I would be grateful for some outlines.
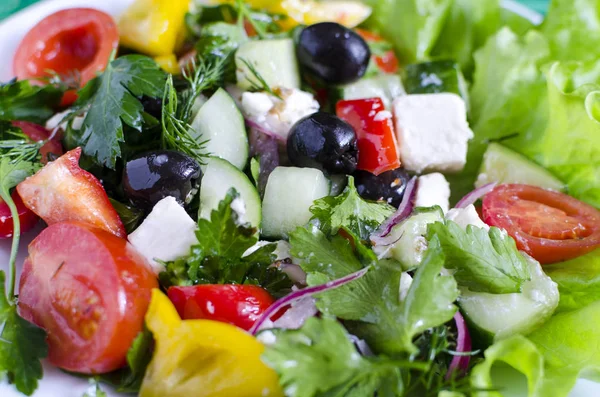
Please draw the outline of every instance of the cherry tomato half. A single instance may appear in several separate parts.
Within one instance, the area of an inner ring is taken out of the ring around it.
[[[32,141],[40,141],[48,139],[50,132],[44,127],[34,123],[23,121],[13,121],[12,125],[21,129],[25,135],[27,135]],[[48,141],[45,145],[40,148],[41,157],[41,162],[45,165],[48,161],[48,154],[51,153],[59,157],[63,154],[63,148],[59,138],[55,137]]]
[[[400,167],[400,165],[391,113],[385,110],[383,102],[380,98],[368,98],[370,99],[347,100],[339,101],[336,106],[336,115],[351,125],[356,130],[359,155],[357,169],[367,171],[376,175]]]
[[[37,223],[39,219],[38,216],[26,207],[18,194],[16,190],[10,195],[16,206],[20,222],[20,228],[22,234],[32,229]],[[12,215],[7,203],[0,198],[0,239],[10,238],[13,236],[14,228]]]
[[[235,325],[245,330],[249,330],[256,321],[274,301],[270,294],[262,288],[254,285],[235,285],[227,284],[223,285],[211,284],[191,286],[175,287],[168,288],[168,296],[176,308],[182,319],[207,319],[219,321]]]
[[[482,211],[484,222],[491,226],[495,226],[506,230],[516,241],[518,248],[524,251],[543,264],[553,263],[575,258],[600,247],[600,212],[593,207],[563,193],[547,190],[534,186],[518,184],[499,185],[484,197]]]
[[[88,374],[109,372],[125,365],[127,352],[137,334],[142,330],[145,314],[151,298],[151,290],[158,287],[157,281],[148,263],[127,241],[100,229],[79,222],[65,222],[52,225],[45,229],[29,246],[29,255],[25,261],[20,282],[19,304],[20,314],[26,319],[45,329],[48,333],[49,361],[62,369]]]
[[[379,51],[371,44],[384,42],[382,37],[372,32],[357,28],[355,31],[368,43],[372,53],[372,57],[371,58],[382,72],[392,74],[397,73],[399,66],[399,62],[393,50]]]
[[[119,36],[116,24],[111,16],[101,11],[88,8],[73,8],[56,12],[45,18],[36,25],[25,35],[18,48],[13,61],[13,70],[18,79],[46,77],[49,70],[67,78],[77,76],[82,86],[94,77],[105,68],[113,51],[117,48],[119,41]]]

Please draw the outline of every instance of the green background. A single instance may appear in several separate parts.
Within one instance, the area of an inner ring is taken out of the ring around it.
[[[40,0],[0,0],[0,20],[25,7]],[[547,8],[548,0],[520,0],[520,2],[540,12],[545,12],[546,8]]]

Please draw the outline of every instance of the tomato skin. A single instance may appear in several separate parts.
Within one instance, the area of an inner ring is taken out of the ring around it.
[[[40,141],[48,139],[50,132],[44,127],[34,123],[23,121],[13,121],[12,125],[21,129],[25,135],[34,141]],[[62,145],[60,141],[57,137],[54,137],[40,148],[40,152],[42,157],[41,160],[42,164],[46,164],[48,161],[48,154],[51,153],[59,157],[64,153]]]
[[[168,288],[168,296],[176,308],[182,319],[208,319],[232,324],[248,331],[256,321],[274,301],[270,294],[262,288],[254,285],[212,284],[191,286],[177,286]]]
[[[119,237],[126,237],[126,232],[123,224],[116,211],[111,204],[101,183],[94,175],[80,168],[78,163],[82,151],[79,147],[66,153],[56,160],[48,164],[34,175],[22,182],[16,187],[25,205],[43,219],[46,223],[50,224],[66,221],[81,221],[113,233]]]
[[[600,211],[591,206],[565,194],[528,185],[516,184],[506,184],[497,187],[483,198],[482,214],[484,222],[491,226],[495,226],[506,230],[508,234],[514,238],[519,249],[526,252],[542,264],[548,264],[572,259],[592,251],[600,247]]]
[[[105,68],[113,51],[117,49],[119,41],[119,35],[116,24],[111,16],[101,11],[89,8],[72,8],[59,11],[46,17],[31,29],[25,36],[19,45],[13,61],[13,71],[18,79],[26,79],[44,77],[48,76],[47,70],[51,70],[62,76],[70,77],[79,76],[81,87]]]
[[[399,62],[393,50],[390,50],[378,55],[373,54],[371,58],[381,71],[385,73],[393,74],[398,72],[399,66]],[[375,33],[362,29],[358,28],[354,29],[368,44],[373,43],[377,43],[385,40],[382,37]]]
[[[49,361],[60,368],[87,374],[105,373],[119,368],[125,364],[127,351],[137,334],[142,330],[145,314],[150,301],[152,289],[159,287],[148,263],[126,240],[86,224],[75,222],[64,222],[52,225],[45,229],[29,246],[29,255],[25,261],[20,281],[19,298],[19,311],[24,318],[45,329],[48,333]]]
[[[16,206],[20,222],[20,228],[22,234],[32,229],[39,222],[39,217],[25,206],[22,201],[16,190],[11,195],[12,198]],[[0,239],[10,238],[13,236],[14,228],[12,215],[8,206],[1,198],[0,200]]]
[[[359,155],[357,169],[367,171],[377,175],[400,167],[399,157],[391,114],[385,110],[383,102],[380,98],[368,98],[370,99],[346,100],[338,101],[336,108],[337,116],[352,125],[356,132]]]

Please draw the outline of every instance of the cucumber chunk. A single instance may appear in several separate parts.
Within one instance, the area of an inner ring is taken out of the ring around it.
[[[462,289],[459,304],[476,342],[480,343],[481,347],[489,345],[498,340],[517,334],[527,335],[542,324],[551,316],[558,305],[559,299],[558,285],[543,272],[540,264],[531,258],[527,257],[531,275],[531,280],[524,283],[521,293],[499,294],[472,292],[467,289]]]
[[[468,88],[460,67],[456,62],[449,60],[436,61],[407,65],[405,69],[405,86],[407,94],[423,94],[442,93],[446,92],[450,93],[454,93],[462,97],[469,110],[469,101]]]
[[[339,99],[349,100],[378,97],[381,98],[385,105],[386,109],[390,109],[392,101],[397,97],[406,94],[400,76],[393,74],[383,74],[368,78],[364,78],[354,83],[347,85],[336,87]]]
[[[245,212],[241,218],[255,227],[259,228],[261,220],[261,205],[260,198],[256,189],[252,183],[244,173],[227,161],[216,157],[211,157],[203,168],[203,174],[200,191],[200,208],[199,217],[209,220],[212,210],[217,209],[220,201],[224,199],[227,193],[232,187],[236,189],[245,206]]]
[[[321,171],[313,168],[277,167],[270,175],[266,186],[263,204],[263,215],[262,233],[265,237],[278,239],[286,238],[289,233],[298,227],[303,226],[311,219],[312,215],[309,209],[315,200],[327,196],[330,191],[330,182]]]
[[[427,208],[416,208],[414,214],[393,228],[391,233],[400,239],[389,248],[389,255],[400,263],[404,271],[413,270],[419,266],[427,249],[427,242],[426,237],[428,225],[439,221],[443,221],[444,217],[442,209],[438,206]],[[378,254],[381,249],[375,247]]]
[[[224,89],[220,88],[202,105],[191,123],[192,130],[192,134],[197,141],[207,141],[205,148],[205,153],[214,156],[225,159],[238,168],[243,169],[248,161],[249,147],[247,134],[243,117],[234,100]]]
[[[475,186],[479,187],[491,182],[506,183],[519,183],[532,185],[559,191],[563,191],[565,186],[562,182],[545,169],[522,155],[498,143],[490,143],[484,155],[483,160]]]
[[[237,84],[240,88],[247,90],[253,87],[253,83],[258,83],[258,80],[244,61],[250,63],[258,73],[265,81],[269,87],[300,88],[300,77],[294,44],[292,39],[274,39],[270,40],[250,41],[240,45],[236,53],[235,57]]]

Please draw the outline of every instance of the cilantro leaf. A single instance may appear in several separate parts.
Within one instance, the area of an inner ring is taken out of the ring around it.
[[[307,282],[309,286],[318,285],[348,275],[366,265],[374,267],[363,278],[336,289],[320,294],[317,300],[317,306],[323,313],[333,315],[345,320],[352,333],[367,341],[376,352],[392,355],[403,353],[413,353],[418,349],[412,344],[412,339],[427,329],[443,324],[451,319],[457,309],[452,303],[459,297],[456,283],[452,277],[439,275],[444,263],[444,256],[439,244],[432,242],[421,265],[416,271],[413,282],[405,299],[400,300],[400,277],[402,273],[400,265],[394,261],[378,261],[372,251],[361,245],[356,237],[353,242],[356,249],[345,239],[338,235],[329,240],[322,232],[315,228],[311,230],[300,228],[290,234],[291,254],[300,260],[300,265],[307,274]]]
[[[342,194],[336,197],[328,196],[315,201],[310,210],[313,215],[313,219],[318,219],[321,223],[321,230],[330,235],[335,234],[342,227],[346,227],[351,231],[362,239],[367,240],[371,233],[377,229],[386,219],[394,213],[394,208],[386,203],[366,201],[360,197],[355,187],[353,177],[348,177],[348,185]]]
[[[33,85],[27,80],[22,80],[16,81],[14,80],[5,84],[0,84],[0,120],[12,121],[16,120],[27,121],[42,124],[54,114],[54,109],[58,107],[62,98],[64,91],[57,87],[50,84],[42,86]]]
[[[398,362],[384,358],[362,357],[357,351],[344,327],[334,319],[327,317],[321,319],[313,317],[308,319],[299,330],[271,330],[276,336],[275,344],[268,346],[262,356],[262,360],[277,372],[286,396],[295,397],[340,396],[358,396],[389,395],[385,391],[392,392],[391,395],[402,395],[403,389],[400,367],[404,365],[410,366],[411,363]]]
[[[7,299],[5,288],[5,273],[0,270],[0,375],[6,375],[10,383],[14,383],[19,391],[27,395],[33,394],[38,384],[38,380],[42,378],[43,372],[40,360],[48,355],[45,331],[20,317],[17,313],[17,307]]]
[[[141,132],[143,120],[143,105],[138,99],[145,95],[149,97],[156,98],[162,97],[165,85],[166,75],[152,59],[141,55],[126,55],[113,61],[108,64],[103,74],[89,82],[80,92],[80,99],[76,102],[78,106],[88,105],[89,109],[81,127],[82,134],[80,139],[85,153],[95,159],[98,164],[114,169],[116,160],[121,154],[120,143],[124,142],[123,123],[136,130]]]
[[[514,240],[500,229],[493,227],[489,231],[469,225],[465,230],[451,220],[445,223],[437,222],[429,226],[428,233],[429,241],[436,235],[446,258],[445,268],[456,270],[454,277],[460,285],[466,287],[475,292],[483,292],[499,294],[520,292],[523,283],[531,278],[526,260],[518,251]]]
[[[233,283],[240,284],[254,284],[259,285],[276,295],[284,289],[291,288],[291,282],[285,274],[276,268],[271,267],[276,258],[274,251],[276,247],[275,243],[266,244],[250,254],[245,256],[246,251],[257,243],[257,230],[248,223],[242,223],[237,212],[230,207],[234,200],[239,199],[239,194],[232,188],[219,204],[218,208],[212,211],[210,219],[199,218],[196,234],[199,243],[192,246],[190,256],[173,262],[166,263],[166,271],[161,273],[159,277],[163,286],[178,285],[219,284]]]

